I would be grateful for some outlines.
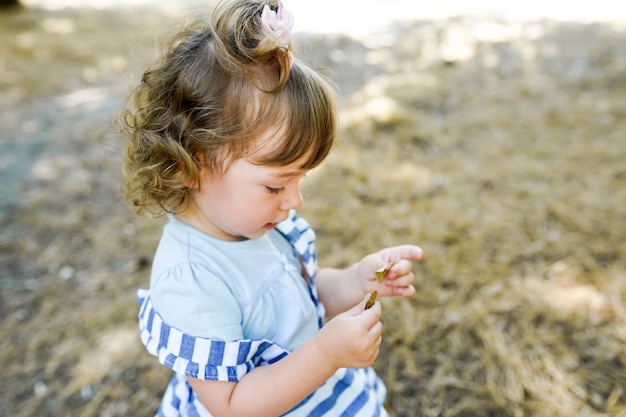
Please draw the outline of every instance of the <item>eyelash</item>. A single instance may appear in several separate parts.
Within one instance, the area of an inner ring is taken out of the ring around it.
[[[267,190],[269,194],[276,195],[280,194],[285,191],[285,187],[275,188],[270,187],[266,187]]]

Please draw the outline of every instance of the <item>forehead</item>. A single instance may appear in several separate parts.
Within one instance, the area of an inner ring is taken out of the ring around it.
[[[287,179],[304,176],[308,171],[302,168],[301,160],[291,164],[283,166],[265,165],[256,163],[246,158],[242,158],[233,162],[224,175],[234,178],[245,179],[245,178],[257,180],[274,180]]]

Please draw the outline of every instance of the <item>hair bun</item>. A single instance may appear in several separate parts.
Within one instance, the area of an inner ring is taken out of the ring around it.
[[[262,89],[269,91],[275,91],[283,86],[288,78],[293,60],[289,51],[294,17],[292,13],[287,11],[280,0],[226,0],[218,5],[213,14],[213,24],[215,35],[214,43],[216,56],[223,66],[234,72],[251,70],[255,72],[259,69],[266,74],[273,73],[278,75],[274,82],[274,76],[266,80],[270,83]]]
[[[278,50],[289,49],[294,18],[292,14],[285,9],[281,1],[272,4],[267,0],[228,0],[219,4],[213,14],[214,28],[217,40],[222,45],[215,45],[221,50],[237,60],[240,64],[255,63],[264,63],[277,57]]]

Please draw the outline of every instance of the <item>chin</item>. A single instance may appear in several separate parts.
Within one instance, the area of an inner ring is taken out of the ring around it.
[[[268,229],[262,228],[255,232],[252,232],[243,236],[242,237],[242,238],[247,239],[256,239],[261,237],[267,233],[268,231]]]

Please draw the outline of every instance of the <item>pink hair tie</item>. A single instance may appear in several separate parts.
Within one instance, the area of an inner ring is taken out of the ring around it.
[[[267,5],[264,6],[261,16],[261,20],[263,33],[271,37],[278,47],[288,48],[290,40],[294,19],[293,14],[285,9],[281,1],[279,0],[277,12],[275,12]]]

